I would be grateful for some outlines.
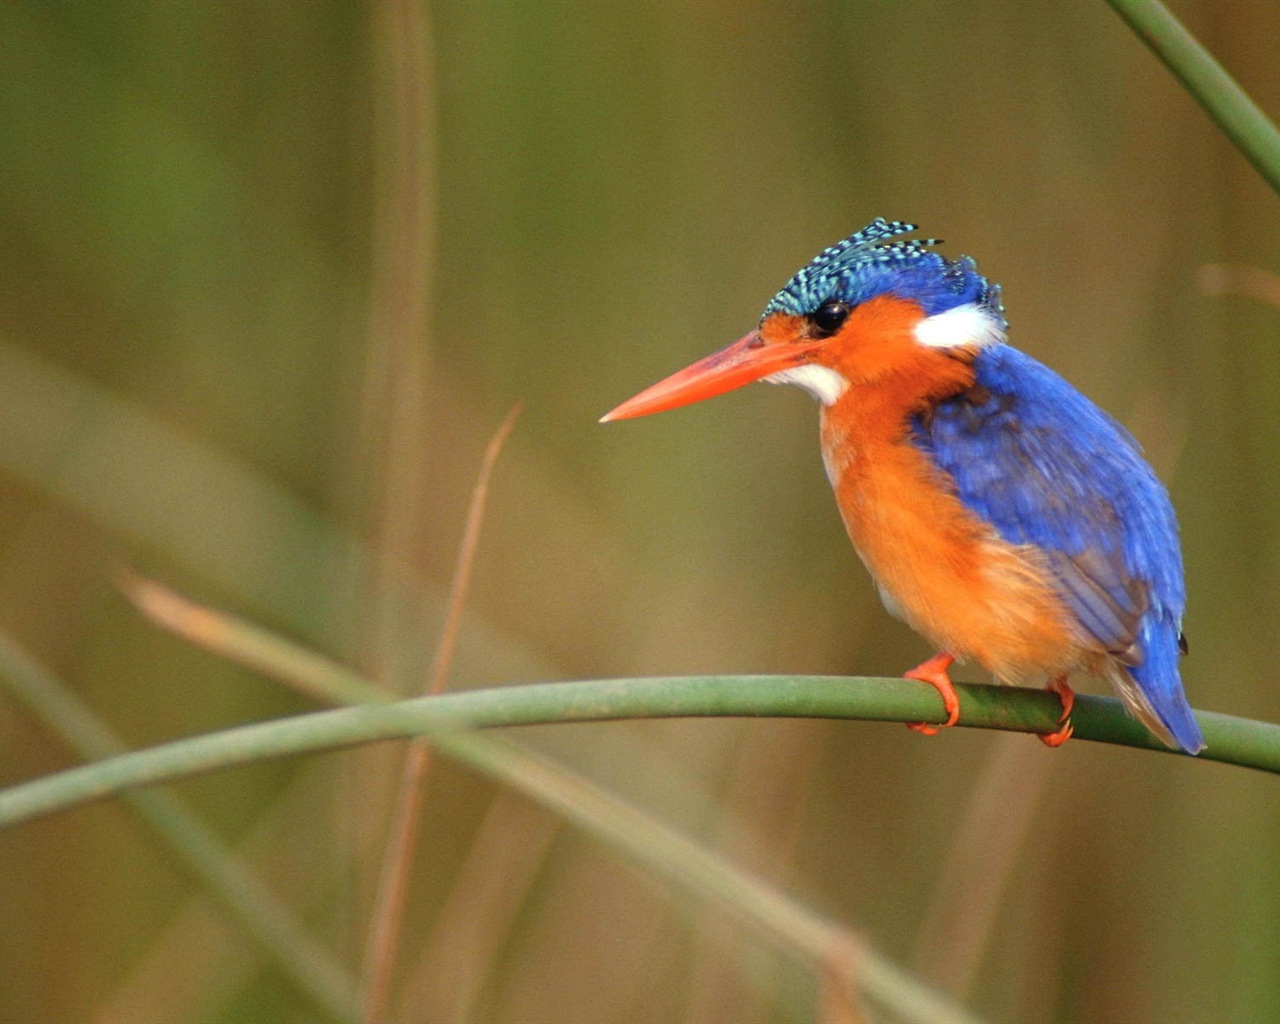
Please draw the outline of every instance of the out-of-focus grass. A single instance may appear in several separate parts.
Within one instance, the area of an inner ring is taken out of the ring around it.
[[[1195,705],[1275,720],[1274,688],[1263,678],[1280,594],[1277,317],[1270,308],[1202,295],[1193,274],[1205,262],[1276,268],[1276,199],[1104,4],[813,3],[425,4],[434,77],[435,255],[420,433],[397,467],[424,489],[417,535],[394,569],[426,646],[435,635],[475,465],[490,427],[517,397],[527,408],[495,489],[457,669],[462,680],[745,671],[892,674],[919,660],[922,647],[882,613],[840,530],[815,451],[812,408],[801,395],[757,388],[707,407],[606,432],[594,418],[638,387],[748,327],[767,298],[803,259],[878,214],[911,216],[1003,283],[1016,343],[1059,368],[1120,418],[1188,424],[1172,490],[1182,518],[1192,598],[1187,682]],[[298,707],[287,697],[147,629],[119,600],[108,581],[123,558],[359,664],[372,665],[370,450],[361,430],[377,202],[372,82],[387,58],[361,5],[24,4],[0,8],[0,390],[0,465],[0,620],[132,743],[153,742]],[[1272,1018],[1280,1011],[1277,796],[1268,778],[1081,744],[1056,753],[976,967],[972,1004],[992,1020]],[[696,837],[722,837],[756,873],[796,888],[899,960],[912,950],[993,737],[962,733],[925,744],[895,726],[673,721],[535,734],[529,741]],[[304,1016],[274,971],[201,983],[198,961],[229,963],[244,946],[235,931],[202,930],[196,952],[167,953],[174,902],[195,894],[112,809],[97,808],[6,835],[0,850],[0,902],[18,926],[0,932],[6,1013],[18,1020],[85,1020],[147,990],[138,972],[166,957],[186,1001],[155,1002],[169,1019],[288,1020]],[[751,948],[690,968],[692,918],[592,846],[512,819],[511,843],[541,854],[520,893],[475,894],[510,929],[482,944],[471,1020],[677,1019],[691,1007],[732,1005],[736,1021],[799,1019],[796,975]],[[308,772],[313,842],[268,841],[262,863],[298,861],[289,898],[348,963],[358,962],[388,807],[388,759],[372,753],[182,784],[180,793],[229,841],[267,834],[295,773]],[[491,786],[445,766],[426,811],[428,838],[409,903],[409,950],[466,897],[455,885],[494,804]],[[1265,111],[1280,109],[1273,5],[1174,4]],[[19,713],[0,713],[5,781],[47,772],[63,761]],[[796,751],[791,801],[760,807],[746,778],[781,743]],[[689,994],[724,962],[719,1001]]]
[[[154,834],[158,843],[239,928],[253,938],[318,1012],[338,1022],[354,1019],[355,987],[349,972],[318,945],[273,893],[179,801],[165,793],[142,791],[121,794],[139,818]],[[19,700],[41,719],[47,731],[58,737],[80,757],[91,762],[109,758],[126,750],[115,735],[56,679],[8,638],[0,633],[0,673],[6,693]]]
[[[807,965],[820,982],[825,1020],[858,1019],[864,997],[905,1022],[966,1024],[974,1018],[885,961],[859,939],[581,777],[506,740],[479,735],[468,728],[469,713],[433,694],[422,706],[428,712],[414,730],[445,751],[556,811],[694,896],[713,902]],[[221,735],[182,740],[163,749],[110,759],[0,793],[0,825],[9,826],[58,805],[24,797],[37,791],[65,793],[79,780],[91,780],[86,792],[98,797],[131,789],[139,780],[166,781],[194,771],[392,735],[384,730],[400,715],[375,696],[377,688],[353,675],[348,679],[320,658],[236,619],[173,598],[153,585],[133,583],[134,598],[187,638],[313,693],[326,692],[374,706],[339,714],[351,731],[331,715],[262,725]],[[407,804],[418,807],[425,747],[416,744],[410,751],[388,857],[377,911],[368,989],[360,1019],[385,1020],[390,968],[401,929],[407,864],[398,863],[411,849],[413,832],[402,823]],[[550,721],[559,711],[594,718],[614,717],[628,694],[658,715],[688,700],[681,691],[717,692],[685,680],[666,687],[654,679],[635,687],[616,684],[509,688],[470,696],[463,703],[499,706],[548,692],[561,695],[545,703],[550,714],[530,718],[516,712],[508,721]],[[189,836],[179,836],[171,826],[165,833],[188,856],[195,851]],[[735,701],[728,693],[704,701],[708,715]],[[268,949],[289,941],[285,928],[270,929]],[[341,1002],[322,989],[327,1009],[341,1019]],[[512,420],[510,416],[490,449],[486,472]],[[221,890],[239,885],[228,872],[211,881]],[[785,688],[777,681],[760,695],[768,702]],[[294,967],[293,949],[276,951],[283,964]],[[138,807],[150,821],[156,801],[142,801]],[[236,909],[257,929],[260,918]],[[465,588],[460,575],[454,589],[459,600]],[[465,575],[470,556],[464,550],[460,564]],[[751,702],[738,698],[745,712]]]

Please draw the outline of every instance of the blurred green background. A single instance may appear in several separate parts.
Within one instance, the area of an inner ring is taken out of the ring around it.
[[[1004,285],[1013,341],[1065,374],[1135,431],[1171,488],[1182,519],[1191,600],[1186,684],[1196,707],[1280,719],[1274,666],[1280,598],[1280,316],[1275,280],[1238,271],[1280,268],[1280,202],[1104,3],[982,0],[795,2],[13,3],[0,6],[0,624],[136,746],[310,708],[305,700],[159,632],[123,602],[112,578],[126,564],[315,646],[408,693],[431,657],[472,483],[486,439],[517,399],[525,408],[496,474],[453,686],[623,675],[755,672],[897,675],[931,652],[881,608],[844,535],[820,465],[813,404],[795,389],[756,388],[656,419],[599,427],[595,418],[642,386],[743,333],[794,268],[875,216],[913,219]],[[1280,1020],[1280,796],[1274,779],[1221,766],[1076,742],[1053,754],[1027,737],[955,731],[928,742],[900,728],[859,722],[645,722],[524,731],[539,746],[779,885],[995,1022]],[[533,806],[448,763],[432,775],[394,1003],[403,1021],[802,1021],[813,1017],[809,974]],[[0,1017],[4,1022],[305,1021],[316,1015],[118,805],[82,809],[0,835]],[[241,769],[174,788],[263,875],[353,973],[360,963],[401,747]],[[1280,113],[1280,5],[1242,0],[1181,0],[1171,5],[1269,113]],[[75,761],[32,714],[0,700],[0,779],[13,783]]]

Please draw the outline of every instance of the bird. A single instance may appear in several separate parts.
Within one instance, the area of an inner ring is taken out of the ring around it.
[[[1188,650],[1182,628],[1186,597],[1177,518],[1168,494],[1126,429],[1052,369],[1010,344],[1000,286],[983,277],[972,257],[947,258],[909,222],[879,219],[815,256],[767,303],[756,327],[737,341],[658,382],[605,414],[604,423],[681,407],[757,381],[798,386],[819,402],[822,458],[846,531],[887,609],[930,643],[937,653],[904,675],[933,686],[944,701],[943,724],[908,723],[928,735],[959,721],[959,701],[948,671],[955,662],[975,661],[1007,685],[1044,680],[1063,708],[1055,732],[1037,735],[1049,746],[1059,746],[1072,736],[1070,674],[1078,672],[1108,680],[1133,715],[1168,748],[1195,755],[1205,743],[1181,683],[1179,659]]]

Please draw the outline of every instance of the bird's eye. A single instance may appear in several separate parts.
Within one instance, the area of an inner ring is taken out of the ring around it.
[[[849,306],[841,301],[833,300],[825,303],[812,313],[809,317],[810,322],[820,336],[829,336],[835,333],[841,328],[851,311]]]

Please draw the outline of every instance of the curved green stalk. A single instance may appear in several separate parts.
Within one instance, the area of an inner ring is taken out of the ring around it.
[[[1280,132],[1235,80],[1159,0],[1107,0],[1115,11],[1162,61],[1276,191],[1280,194]]]
[[[423,736],[437,741],[470,729],[506,726],[664,717],[813,717],[892,721],[942,721],[941,705],[934,691],[916,682],[901,679],[769,676],[725,676],[549,683],[476,690],[384,704],[323,711],[189,738],[75,768],[0,791],[0,828],[135,788],[274,757],[334,749],[373,741]],[[1053,732],[1060,709],[1056,696],[1039,691],[959,683],[962,726],[1020,731]],[[1280,726],[1210,713],[1199,714],[1209,748],[1197,757],[1280,773]],[[1078,695],[1073,713],[1076,740],[1093,740],[1156,750],[1165,749],[1125,712],[1118,699]]]

